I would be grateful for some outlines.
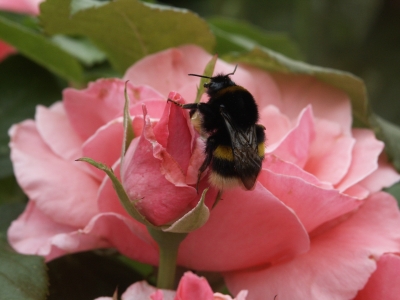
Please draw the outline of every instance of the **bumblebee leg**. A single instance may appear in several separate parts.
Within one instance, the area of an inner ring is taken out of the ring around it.
[[[171,102],[180,107],[184,109],[197,109],[198,107],[198,103],[181,104],[181,103],[175,101],[169,98],[168,97],[167,102]]]
[[[212,159],[213,152],[215,149],[215,142],[213,138],[209,137],[207,140],[205,152],[206,153],[206,157],[199,169],[198,172],[198,177],[196,187],[197,193],[198,191],[198,187],[200,179],[202,174],[207,168],[210,164]]]

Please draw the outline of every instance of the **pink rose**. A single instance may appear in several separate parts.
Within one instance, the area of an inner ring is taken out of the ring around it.
[[[35,15],[39,15],[39,4],[44,0],[0,0],[0,10],[13,11],[11,12],[26,14]],[[16,52],[15,48],[1,41],[0,42],[0,62],[4,59],[9,55]]]
[[[232,79],[249,90],[259,104],[260,122],[266,127],[267,145],[263,168],[253,191],[245,191],[239,188],[225,191],[221,200],[211,212],[210,218],[204,226],[188,235],[179,248],[178,264],[191,269],[221,272],[230,290],[235,294],[244,289],[249,290],[249,299],[306,299],[352,299],[376,276],[388,276],[387,264],[381,263],[385,253],[400,253],[400,215],[395,201],[390,195],[377,191],[399,180],[399,176],[388,163],[382,151],[384,146],[368,129],[352,129],[350,101],[345,93],[308,75],[269,73],[240,64]],[[68,253],[103,247],[114,247],[132,259],[158,265],[158,248],[143,225],[131,218],[121,206],[110,181],[102,172],[74,159],[86,156],[114,167],[118,175],[122,140],[123,80],[107,79],[90,84],[86,90],[66,89],[62,101],[49,108],[38,107],[34,121],[28,120],[10,129],[12,158],[17,179],[30,199],[26,210],[9,228],[9,242],[19,252],[45,256],[49,260]],[[198,200],[193,177],[202,158],[199,149],[203,141],[199,139],[189,123],[187,112],[166,102],[169,92],[177,99],[193,102],[199,80],[187,73],[201,74],[211,56],[193,45],[154,54],[138,62],[127,71],[124,80],[129,79],[130,111],[136,136],[126,154],[122,169],[122,180],[131,199],[154,224],[170,223],[192,208]],[[231,73],[234,66],[218,60],[215,72]],[[207,193],[205,204],[211,208],[217,191],[212,188]],[[208,185],[206,177],[202,180],[200,190]]]
[[[16,13],[20,13],[32,15],[38,15],[39,13],[39,4],[45,0],[0,0],[0,9],[2,10],[11,11]]]
[[[176,292],[169,290],[161,290],[149,285],[146,281],[136,282],[127,289],[122,296],[122,300],[152,299],[153,300],[195,300],[199,299],[204,300],[246,300],[247,291],[242,291],[238,293],[237,297],[233,299],[229,295],[225,295],[220,293],[213,293],[213,292],[206,279],[198,276],[190,272],[186,272],[181,279]],[[95,300],[112,300],[112,297],[100,297]]]

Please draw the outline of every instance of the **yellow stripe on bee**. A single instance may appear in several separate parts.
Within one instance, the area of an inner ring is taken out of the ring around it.
[[[264,157],[265,153],[265,146],[264,142],[260,143],[258,145],[258,154],[260,157]]]
[[[241,86],[236,85],[234,86],[229,86],[220,90],[217,95],[217,96],[221,96],[226,93],[232,93],[238,91],[247,91],[246,89]]]
[[[220,145],[214,151],[213,155],[217,158],[226,160],[231,161],[233,161],[233,152],[231,147],[230,146],[226,146]]]

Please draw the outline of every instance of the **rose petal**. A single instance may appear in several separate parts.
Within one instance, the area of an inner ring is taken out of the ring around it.
[[[0,3],[0,9],[14,12],[19,13],[21,13],[33,15],[38,15],[39,13],[39,4],[45,0],[2,0]]]
[[[33,121],[28,120],[12,127],[9,132],[11,139],[10,145],[11,151],[11,159],[13,162],[15,174],[18,182],[31,201],[35,201],[39,209],[44,213],[58,222],[64,224],[74,226],[84,226],[89,220],[93,216],[97,213],[96,196],[98,187],[98,183],[75,165],[80,163],[78,162],[66,161],[56,156],[46,144],[44,144]]]
[[[305,75],[281,73],[276,72],[272,75],[281,92],[280,105],[278,107],[280,111],[292,119],[295,119],[302,110],[308,105],[312,106],[314,115],[318,118],[329,120],[340,125],[345,134],[350,135],[350,130],[352,122],[351,111],[351,105],[348,96],[342,91],[330,85],[326,84],[311,76]]]
[[[332,189],[332,185],[326,182],[322,182],[312,174],[308,173],[298,166],[289,162],[284,161],[272,154],[270,154],[265,156],[262,167],[268,170],[273,173],[288,176],[301,178],[303,180],[313,185],[323,188],[328,189]]]
[[[113,119],[122,116],[125,99],[124,98],[125,81],[118,79],[102,79],[89,84],[88,88],[84,90],[78,90],[70,88],[64,90],[63,95],[64,102],[68,117],[75,131],[85,140],[95,133],[97,129]],[[127,87],[127,91],[131,105],[141,100],[158,99],[162,99],[159,93],[147,86],[134,86],[128,82]]]
[[[183,172],[187,170],[192,153],[194,138],[194,132],[193,125],[192,127],[188,116],[188,112],[182,109],[176,105],[169,102],[165,107],[164,115],[161,118],[159,122],[154,128],[154,133],[158,142],[164,147],[169,155],[176,161]]]
[[[400,180],[400,175],[393,167],[393,165],[388,162],[387,158],[384,152],[380,156],[378,162],[378,169],[361,181],[359,184],[364,187],[368,190],[372,192],[376,192],[382,189],[382,188],[389,187],[394,184]],[[347,189],[345,192],[347,193]]]
[[[16,49],[13,47],[7,44],[2,41],[0,41],[0,61],[2,61],[8,56],[16,52]]]
[[[305,228],[309,232],[326,222],[332,220],[357,208],[362,202],[357,199],[352,198],[346,195],[340,193],[336,190],[323,188],[306,182],[300,178],[290,176],[283,174],[277,174],[264,168],[259,175],[259,182],[263,185],[273,194],[284,203],[292,209],[299,218]]]
[[[122,300],[144,300],[155,299],[168,300],[172,300],[174,295],[176,294],[174,293],[176,292],[163,290],[163,291],[159,290],[156,288],[150,285],[145,281],[141,281],[133,284],[122,294]],[[150,298],[154,293],[158,293],[159,291],[159,296],[161,293],[161,298]],[[162,297],[164,292],[166,297]]]
[[[353,137],[357,140],[353,148],[351,165],[346,175],[336,187],[338,190],[343,191],[355,184],[364,179],[373,172],[378,169],[378,158],[383,149],[384,144],[376,139],[374,134],[371,130],[363,129],[353,129]]]
[[[377,299],[394,300],[398,299],[400,292],[400,278],[399,274],[400,266],[400,257],[395,254],[383,254],[377,264],[377,269],[372,275],[369,279],[367,285],[359,292],[354,300],[375,300]]]
[[[49,109],[42,106],[37,107],[35,116],[37,129],[43,140],[52,151],[63,159],[69,161],[73,161],[83,156],[81,148],[83,141],[76,133],[69,122],[63,106],[56,104],[49,108]]]
[[[259,123],[265,126],[265,132],[267,139],[267,144],[271,145],[278,142],[290,131],[292,127],[291,122],[286,116],[281,113],[277,107],[272,105],[268,105],[260,110],[260,119]]]
[[[123,185],[130,199],[135,201],[136,205],[143,215],[151,222],[156,225],[161,225],[166,224],[178,218],[191,209],[190,204],[196,199],[200,199],[194,188],[185,184],[185,175],[182,171],[179,166],[165,149],[156,141],[153,129],[148,116],[145,119],[145,124],[143,132],[139,139],[137,147],[130,147],[126,153],[121,171]],[[175,128],[179,131],[183,129]],[[184,139],[181,144],[185,144]],[[191,142],[191,139],[185,142]]]
[[[303,227],[293,212],[258,183],[253,191],[245,191],[239,188],[225,191],[220,201],[212,211],[208,222],[201,228],[189,234],[187,238],[182,242],[178,259],[179,264],[192,269],[214,271],[225,271],[261,265],[293,256],[308,250],[309,238]]]
[[[278,157],[284,160],[295,164],[299,166],[299,167],[303,167],[307,160],[309,150],[309,146],[315,135],[313,118],[312,111],[310,105],[307,108],[303,110],[299,116],[296,126],[283,138],[281,142],[267,149],[267,153],[272,153]]]
[[[38,209],[33,201],[29,201],[25,210],[18,218],[17,220],[13,221],[8,230],[8,241],[13,248],[20,253],[45,256],[49,255],[51,246],[51,239],[59,234],[67,232],[75,231],[77,227],[74,227],[57,223]]]
[[[307,299],[311,300],[332,299],[353,299],[359,289],[363,288],[370,276],[376,270],[376,262],[385,252],[400,252],[400,234],[398,230],[400,223],[400,216],[395,199],[386,193],[377,193],[366,200],[357,212],[347,220],[329,231],[314,238],[311,243],[310,251],[289,261],[279,263],[268,268],[263,269],[232,272],[224,276],[230,291],[237,292],[244,288],[248,289],[252,299],[273,299],[276,294],[280,299]]]
[[[105,213],[94,216],[84,228],[80,229],[55,223],[52,219],[42,213],[34,204],[34,202],[30,202],[28,208],[17,220],[12,223],[8,233],[10,244],[18,251],[22,253],[40,255],[46,257],[47,261],[51,260],[66,254],[100,248],[113,247],[117,248],[122,254],[145,263],[149,263],[155,265],[158,261],[158,247],[148,233],[144,225],[132,219],[113,213]]]
[[[123,122],[122,118],[118,118],[111,121],[101,127],[83,144],[82,148],[84,157],[89,157],[95,161],[103,163],[108,166],[113,165],[121,156],[122,147],[124,130],[123,126]],[[92,174],[100,181],[104,179],[105,175],[104,171],[98,169],[92,166],[90,166]]]
[[[306,165],[304,166],[304,170],[309,172],[317,177],[322,181],[330,182],[332,184],[337,184],[346,174],[350,166],[352,158],[352,152],[355,142],[353,138],[344,134],[343,133],[339,124],[324,120],[316,120],[316,127],[315,125],[316,135],[311,144]]]
[[[214,300],[213,292],[207,281],[204,277],[199,277],[194,274],[190,272],[186,272],[182,277],[178,286],[176,294],[174,300],[202,299],[203,300]]]
[[[184,46],[178,49],[168,49],[146,57],[138,62],[128,69],[124,76],[124,80],[128,80],[137,85],[148,85],[153,87],[166,97],[170,91],[174,90],[181,92],[185,99],[195,99],[196,93],[196,85],[198,82],[198,78],[188,76],[189,73],[202,74],[206,65],[212,56],[197,46],[188,46]],[[182,93],[181,89],[186,85],[190,85],[190,94]]]

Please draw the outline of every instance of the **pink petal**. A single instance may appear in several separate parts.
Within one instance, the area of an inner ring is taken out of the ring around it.
[[[400,252],[400,234],[398,230],[400,223],[400,216],[395,199],[386,193],[377,193],[366,200],[359,210],[345,221],[327,232],[312,239],[310,251],[291,260],[258,270],[237,271],[226,274],[225,279],[230,291],[237,292],[244,288],[249,290],[249,299],[256,300],[273,299],[276,294],[278,299],[307,299],[311,300],[334,299],[353,299],[359,290],[363,288],[371,275],[376,269],[376,261],[386,252]]]
[[[334,189],[327,189],[323,187],[319,187],[311,183],[306,182],[300,178],[283,174],[278,174],[263,168],[258,179],[261,184],[274,195],[294,211],[307,231],[310,232],[319,226],[328,221],[332,220],[357,208],[363,202],[340,193]]]
[[[85,172],[80,169],[76,166],[79,162],[66,161],[55,155],[47,145],[42,140],[33,121],[27,120],[11,128],[9,133],[11,138],[10,146],[11,150],[11,159],[13,162],[15,174],[20,185],[31,201],[35,201],[38,208],[45,214],[62,224],[74,226],[84,226],[97,212],[97,206],[96,202],[97,196],[98,183]]]
[[[165,99],[155,99],[143,100],[130,106],[130,115],[133,116],[138,117],[142,117],[143,113],[143,104],[145,104],[147,110],[152,119],[160,119],[162,116],[164,112],[167,101],[166,97]],[[137,133],[138,135],[141,133]]]
[[[400,257],[395,254],[383,254],[377,264],[377,269],[372,275],[369,279],[367,285],[359,292],[354,300],[375,300],[377,299],[394,300],[398,299],[400,294],[400,278],[399,274],[400,266]]]
[[[332,184],[337,184],[346,174],[350,166],[352,158],[352,152],[355,140],[349,136],[344,135],[339,125],[325,120],[316,120],[316,135],[310,146],[309,156],[304,169],[317,177],[322,181],[330,182]]]
[[[315,135],[313,117],[311,107],[307,107],[307,108],[303,110],[298,119],[297,124],[290,132],[288,132],[281,142],[273,147],[267,148],[267,151],[286,161],[293,163],[299,166],[299,167],[303,167],[307,160],[309,150],[309,146]]]
[[[64,103],[67,113],[69,119],[76,132],[85,140],[95,133],[97,129],[111,120],[116,118],[122,116],[125,99],[124,94],[125,82],[119,79],[101,79],[97,81],[89,84],[88,88],[84,90],[76,90],[71,88],[65,89],[63,95]],[[141,100],[160,99],[160,94],[149,87],[143,86],[140,87],[134,86],[128,82],[127,86],[127,90],[131,103],[131,105]]]
[[[279,110],[291,119],[295,119],[302,110],[308,105],[312,106],[314,115],[318,118],[329,120],[340,125],[344,133],[349,135],[352,122],[350,101],[348,96],[342,91],[320,81],[314,77],[306,75],[279,73],[273,73],[273,77],[281,93]]]
[[[154,241],[150,236],[145,226],[130,217],[129,218],[113,213],[103,213],[94,217],[83,230],[73,233],[73,238],[83,240],[88,236],[93,236],[100,240],[106,241],[111,245],[119,250],[120,253],[141,262],[154,265],[158,264],[158,247]]]
[[[76,133],[71,126],[62,105],[54,105],[55,108],[48,108],[38,105],[35,116],[37,129],[43,140],[51,150],[61,158],[71,162],[83,156],[81,148],[83,141]]]
[[[95,249],[100,248],[113,247],[117,248],[122,254],[145,263],[156,264],[158,261],[158,250],[157,246],[148,233],[145,227],[131,218],[127,218],[113,213],[106,213],[95,216],[84,228],[80,229],[56,223],[50,218],[44,214],[35,206],[34,202],[30,201],[25,211],[9,228],[8,235],[10,243],[18,252],[45,256],[47,261],[54,259],[65,254]]]
[[[378,164],[378,169],[361,181],[359,184],[364,187],[368,190],[372,192],[376,192],[382,189],[382,188],[389,187],[400,180],[400,174],[396,171],[391,163],[389,163],[385,153],[383,151],[379,157]]]
[[[75,231],[78,228],[57,223],[38,209],[33,201],[29,201],[24,212],[19,216],[17,220],[13,221],[8,230],[8,241],[13,248],[20,253],[45,256],[49,255],[51,248],[51,239],[60,234],[67,232]]]
[[[322,182],[312,174],[305,171],[301,168],[294,164],[285,161],[279,158],[272,154],[269,154],[265,156],[262,167],[273,173],[278,174],[284,175],[286,176],[297,177],[313,185],[323,188],[328,189],[332,189],[333,187],[332,185],[326,182]]]
[[[165,136],[165,133],[160,133],[160,129],[174,131],[173,135],[181,135],[181,139],[180,143],[172,143],[166,147],[175,147],[178,149],[170,151],[177,156],[180,152],[184,159],[188,160],[190,157],[190,150],[181,146],[186,144],[190,145],[192,138],[187,128],[188,126],[187,121],[184,122],[186,126],[170,128],[165,126],[155,127],[154,132],[148,116],[146,116],[143,132],[139,139],[137,146],[129,148],[124,159],[121,176],[124,187],[131,200],[136,200],[136,205],[140,209],[142,214],[147,217],[149,221],[156,225],[162,225],[175,220],[191,209],[191,205],[195,200],[198,201],[199,197],[194,188],[186,185],[186,176],[182,169],[188,165],[189,161],[181,161],[184,165],[180,166],[167,150],[156,140],[156,127],[159,135]],[[179,107],[167,105],[166,111],[176,111],[176,114],[164,114],[164,117],[170,120],[172,116],[186,120]],[[189,151],[189,155],[181,153],[182,149]],[[160,124],[164,123],[162,118]],[[170,142],[168,133],[168,144]],[[177,126],[178,122],[173,125]]]
[[[0,0],[0,9],[14,12],[19,13],[23,13],[28,14],[35,15],[39,14],[39,4],[44,1],[42,0]]]
[[[337,186],[337,187],[341,192],[364,179],[373,172],[378,169],[378,158],[383,149],[384,144],[376,139],[374,134],[371,130],[363,129],[353,129],[353,136],[356,140],[356,143],[353,148],[351,165],[346,175],[342,180]]]
[[[199,277],[194,274],[190,272],[186,272],[181,279],[177,289],[176,295],[174,300],[189,300],[193,299],[212,300],[214,299],[212,290],[207,281],[204,277]]]
[[[129,80],[136,85],[148,85],[153,87],[166,97],[171,90],[178,91],[182,93],[185,99],[195,99],[197,90],[196,85],[200,81],[195,77],[188,76],[188,73],[203,74],[205,66],[212,56],[199,47],[190,45],[177,48],[165,50],[152,55],[147,56],[128,69],[124,76],[124,80]],[[191,88],[185,90],[190,91],[188,95],[180,90],[187,85]]]
[[[195,133],[189,117],[188,112],[175,105],[170,102],[165,106],[164,113],[159,122],[154,128],[154,133],[158,141],[166,150],[169,155],[176,161],[183,172],[184,172],[188,169],[193,149],[195,145],[195,139],[198,135]]]
[[[106,124],[98,129],[83,145],[83,156],[88,157],[95,160],[95,161],[103,163],[108,166],[112,166],[121,156],[122,147],[123,139],[123,131],[124,131],[122,118],[118,118],[111,121]],[[90,166],[91,172],[95,175],[97,179],[102,180],[105,176],[105,172],[94,167]]]
[[[141,281],[133,284],[124,292],[122,296],[122,300],[150,300],[148,299],[157,300],[173,300],[175,295],[175,291],[165,290],[160,290],[150,285],[145,281]]]
[[[371,194],[370,190],[369,190],[365,188],[360,184],[356,184],[352,186],[344,191],[343,190],[343,194],[349,195],[349,196],[360,199],[364,199],[370,195]]]
[[[246,290],[242,290],[244,291],[239,292],[235,298],[234,299],[228,295],[224,295],[220,293],[215,293],[214,296],[214,300],[246,300],[248,293]]]
[[[308,235],[292,210],[288,208],[258,183],[253,191],[245,191],[239,188],[225,191],[220,201],[212,211],[208,222],[201,228],[189,234],[187,238],[182,242],[178,259],[179,264],[192,269],[214,271],[225,271],[262,265],[299,254],[308,250],[309,244]]]
[[[11,54],[12,54],[16,52],[16,49],[11,46],[7,44],[2,41],[0,41],[0,61],[2,61]]]
[[[260,119],[259,123],[265,126],[265,132],[267,139],[267,145],[271,145],[278,142],[291,130],[292,126],[290,120],[286,116],[279,112],[278,108],[272,105],[269,105],[263,108],[260,108]]]

